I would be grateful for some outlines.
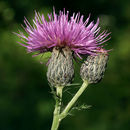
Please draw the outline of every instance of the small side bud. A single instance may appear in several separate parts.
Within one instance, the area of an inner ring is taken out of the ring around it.
[[[108,56],[107,52],[103,51],[105,52],[100,52],[96,55],[89,55],[86,60],[81,66],[80,73],[81,77],[83,80],[87,80],[89,84],[90,83],[98,83],[103,78],[106,67],[108,60]]]
[[[73,62],[73,58],[71,50],[67,47],[62,48],[58,47],[54,47],[56,48],[53,48],[52,55],[49,61],[48,69],[47,74],[48,81],[49,81],[51,85],[56,87],[59,86],[65,86],[70,83],[71,83],[71,82],[73,78],[74,73]]]

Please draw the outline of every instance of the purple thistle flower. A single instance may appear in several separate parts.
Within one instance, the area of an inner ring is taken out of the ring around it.
[[[85,20],[87,21],[83,22],[83,15],[80,16],[80,13],[75,14],[75,12],[69,19],[69,11],[65,12],[65,9],[63,12],[59,10],[59,15],[56,14],[54,9],[53,14],[48,14],[49,22],[45,19],[44,15],[40,15],[39,13],[35,12],[35,17],[33,20],[33,25],[32,27],[26,18],[25,18],[24,22],[26,26],[24,28],[28,35],[29,36],[24,36],[26,35],[22,33],[24,32],[19,31],[19,34],[17,34],[25,43],[26,44],[19,43],[23,46],[27,48],[28,52],[40,52],[37,54],[39,54],[50,51],[55,47],[60,47],[62,48],[68,46],[72,52],[73,51],[79,58],[81,54],[82,55],[90,54],[92,55],[96,54],[101,46],[99,46],[110,39],[110,38],[111,37],[107,38],[110,33],[107,33],[107,31],[102,31],[104,32],[100,33],[100,27],[98,27],[99,23],[99,17],[96,22],[95,25],[93,21],[88,24],[90,18],[90,14],[89,17]]]

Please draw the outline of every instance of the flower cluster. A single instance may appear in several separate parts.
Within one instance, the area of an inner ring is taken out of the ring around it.
[[[45,19],[44,15],[40,15],[39,13],[35,12],[35,17],[33,20],[33,26],[29,23],[27,19],[25,18],[24,22],[26,26],[24,28],[27,33],[27,37],[23,32],[19,31],[20,32],[16,34],[18,35],[24,43],[19,43],[23,46],[26,47],[28,52],[36,52],[39,54],[44,53],[49,51],[53,53],[49,61],[47,76],[48,80],[51,84],[53,86],[65,86],[71,82],[73,78],[74,73],[73,62],[73,54],[79,56],[77,57],[81,58],[81,55],[90,55],[88,60],[82,65],[81,70],[81,76],[83,80],[88,80],[90,84],[91,83],[97,83],[103,76],[102,72],[103,74],[104,73],[107,60],[104,60],[109,56],[105,55],[106,58],[103,58],[102,54],[107,53],[107,50],[101,48],[104,46],[102,44],[110,39],[110,37],[108,37],[110,33],[106,31],[101,32],[101,30],[99,26],[98,28],[99,22],[99,18],[98,18],[96,23],[92,22],[89,22],[90,16],[87,18],[85,22],[83,20],[84,16],[79,13],[75,14],[74,12],[70,18],[69,15],[69,11],[66,12],[64,8],[64,11],[59,11],[59,15],[55,13],[55,9],[52,14],[48,14],[48,20]],[[98,61],[102,61],[103,65],[101,65],[97,66]],[[94,69],[95,65],[98,70],[98,72]],[[86,63],[90,63],[87,66]],[[103,72],[101,68],[104,68]],[[96,55],[100,54],[100,56]],[[90,69],[93,68],[93,70]]]

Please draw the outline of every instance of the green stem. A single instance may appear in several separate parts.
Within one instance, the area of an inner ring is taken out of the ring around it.
[[[77,100],[87,87],[88,85],[88,83],[85,79],[82,85],[78,91],[68,104],[61,114],[60,113],[60,118],[61,120],[67,116],[69,112],[69,111],[75,103]]]
[[[59,86],[57,86],[56,89],[56,97],[57,95],[56,100],[55,108],[54,112],[53,121],[52,125],[51,130],[58,130],[59,125],[61,120],[60,119],[59,117],[60,113],[61,106],[62,98],[62,91],[63,87]]]
[[[78,99],[80,96],[84,91],[87,87],[88,85],[88,83],[85,79],[81,87],[80,88],[68,104],[63,111],[64,112],[60,112],[61,110],[62,95],[62,91],[63,87],[59,86],[60,87],[56,87],[56,91],[57,91],[56,93],[58,97],[57,99],[56,97],[56,101],[54,113],[53,121],[52,125],[51,130],[58,130],[59,125],[61,120],[67,116],[70,110],[75,103]]]

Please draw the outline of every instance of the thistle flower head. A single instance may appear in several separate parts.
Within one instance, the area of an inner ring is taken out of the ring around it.
[[[29,53],[30,52],[39,52],[39,54],[50,51],[52,51],[54,47],[62,47],[60,48],[66,47],[66,46],[70,48],[70,50],[74,52],[77,56],[89,54],[94,55],[98,50],[99,46],[111,38],[107,38],[110,33],[107,33],[107,31],[102,31],[104,32],[100,33],[100,27],[98,27],[99,23],[99,18],[98,18],[96,23],[93,22],[93,21],[89,23],[90,15],[89,16],[86,20],[87,21],[83,22],[83,18],[84,16],[79,13],[75,14],[75,12],[69,19],[69,11],[65,12],[65,10],[63,11],[59,11],[59,15],[55,13],[55,9],[52,14],[48,14],[48,22],[45,18],[44,15],[40,15],[39,13],[35,12],[35,17],[33,20],[33,26],[29,23],[27,19],[25,18],[24,22],[26,26],[24,28],[27,33],[27,37],[23,32],[19,31],[18,35],[22,40],[26,44],[20,43],[20,44],[26,47]]]
[[[104,77],[104,73],[107,65],[108,59],[108,54],[106,50],[101,48],[98,48],[99,51],[97,55],[89,55],[81,66],[80,71],[81,78],[84,80],[87,80],[89,84],[90,83],[97,83]]]
[[[56,87],[59,86],[66,86],[66,85],[71,83],[74,75],[74,71],[73,62],[72,51],[67,47],[63,48],[59,50],[58,46],[57,48],[56,46],[54,49],[53,47],[52,55],[49,61],[48,69],[47,74],[47,78],[51,85]]]

